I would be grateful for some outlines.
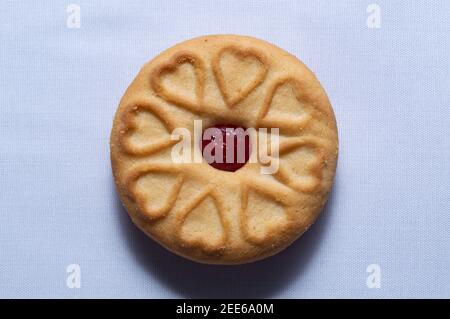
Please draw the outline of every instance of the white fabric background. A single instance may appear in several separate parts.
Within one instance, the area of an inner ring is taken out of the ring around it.
[[[450,79],[450,1],[72,1],[81,5],[81,29],[67,29],[66,24],[68,1],[8,1],[2,0],[0,17],[0,297],[329,297],[450,297],[450,105],[449,101]],[[213,33],[239,33],[263,38],[298,56],[315,72],[327,91],[337,116],[340,136],[340,153],[336,185],[324,214],[303,238],[281,254],[258,263],[236,267],[205,266],[186,261],[167,252],[149,240],[131,225],[116,196],[111,177],[108,141],[112,118],[120,97],[143,63],[174,43],[196,36]],[[82,273],[82,288],[73,290],[66,287],[66,266],[73,263],[80,264]],[[381,289],[369,289],[366,285],[366,267],[373,263],[381,265]],[[368,29],[366,7],[372,2],[381,6],[381,29]]]

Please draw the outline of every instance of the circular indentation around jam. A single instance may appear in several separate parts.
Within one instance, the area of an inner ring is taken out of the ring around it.
[[[249,136],[245,134],[246,128],[229,124],[219,124],[204,130],[202,137],[201,146],[203,156],[210,165],[217,169],[225,171],[233,172],[243,167],[248,160],[249,160],[251,148]],[[219,152],[216,156],[216,151]]]

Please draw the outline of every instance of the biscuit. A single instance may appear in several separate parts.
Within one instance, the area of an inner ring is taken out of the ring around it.
[[[326,93],[312,72],[294,56],[271,44],[251,37],[234,35],[210,35],[189,40],[169,48],[144,65],[122,98],[114,119],[110,141],[112,169],[119,196],[134,223],[149,236],[174,253],[198,262],[214,264],[242,264],[273,255],[287,247],[309,228],[316,219],[327,200],[334,178],[338,153],[338,139],[335,117]],[[201,151],[194,133],[194,120],[202,120],[203,128],[225,123],[244,128],[255,128],[258,138],[272,133],[271,128],[279,128],[279,168],[272,174],[261,174],[261,168],[266,164],[259,161],[247,163],[235,171],[225,171],[209,165],[202,157],[201,162],[182,163],[173,161],[173,148],[180,140],[170,135],[178,127],[192,133],[191,144],[193,154]]]

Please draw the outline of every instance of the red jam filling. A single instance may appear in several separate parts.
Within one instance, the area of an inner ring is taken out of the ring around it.
[[[218,124],[204,131],[201,143],[203,156],[210,165],[217,169],[225,171],[233,172],[243,167],[250,157],[250,139],[248,135],[245,135],[245,128],[238,126],[227,124]]]

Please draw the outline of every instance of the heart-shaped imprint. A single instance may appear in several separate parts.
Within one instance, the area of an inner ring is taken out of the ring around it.
[[[151,82],[152,87],[156,94],[160,96],[167,101],[186,108],[195,112],[200,110],[202,104],[205,76],[204,67],[201,59],[190,53],[182,53],[175,56],[167,63],[156,69]]]
[[[247,97],[265,78],[268,69],[266,61],[262,54],[254,50],[243,50],[233,47],[224,47],[213,60],[213,71],[226,104],[230,107],[235,105]]]
[[[269,88],[269,92],[263,106],[258,115],[258,119],[259,125],[271,127],[281,127],[285,131],[298,129],[306,125],[311,120],[311,111],[308,100],[302,93],[302,86],[300,82],[291,78],[285,78],[277,81]]]
[[[144,156],[152,154],[172,145],[178,142],[172,139],[170,133],[173,129],[173,125],[167,120],[162,110],[153,104],[143,101],[138,101],[128,107],[126,112],[123,117],[124,126],[120,133],[120,144],[125,152],[131,155],[140,156]]]
[[[290,214],[287,207],[282,202],[277,199],[277,195],[261,188],[257,189],[247,185],[242,193],[241,204],[242,202],[241,215],[241,225],[243,233],[247,240],[255,244],[266,244],[277,239],[275,238],[284,232],[286,232],[289,224]]]
[[[170,211],[173,206],[183,182],[183,176],[177,172],[173,172],[173,169],[167,166],[154,164],[147,164],[134,169],[127,182],[127,186],[131,191],[131,198],[136,204],[143,217],[153,220],[164,216]]]
[[[226,240],[227,224],[223,217],[223,209],[221,203],[216,196],[212,193],[210,189],[206,189],[191,200],[189,204],[181,211],[178,217],[178,236],[183,245],[190,247],[197,247],[206,252],[219,252]]]
[[[288,186],[300,192],[307,193],[313,192],[319,187],[322,176],[322,171],[324,163],[324,156],[321,146],[314,140],[310,138],[294,138],[290,141],[280,144],[280,167],[276,175],[277,179],[278,178]]]

